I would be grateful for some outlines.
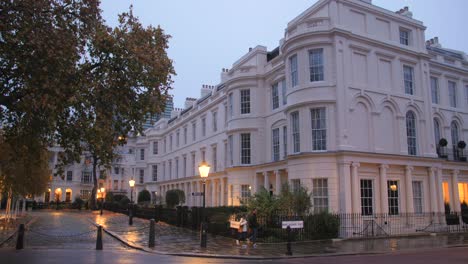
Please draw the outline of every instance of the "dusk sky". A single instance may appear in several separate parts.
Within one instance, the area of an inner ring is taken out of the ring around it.
[[[117,14],[127,11],[130,5],[134,5],[134,13],[144,25],[160,26],[172,37],[169,43],[170,47],[168,51],[170,57],[174,62],[175,69],[177,73],[171,94],[175,95],[175,107],[182,107],[186,97],[200,97],[200,87],[204,84],[219,85],[221,68],[230,68],[234,62],[247,52],[249,47],[260,45],[267,46],[268,50],[276,48],[284,33],[287,23],[318,1],[315,0],[294,0],[290,1],[278,0],[238,0],[234,1],[220,0],[200,0],[196,1],[170,0],[102,0],[102,7],[104,13],[104,17],[109,24],[115,26],[117,22]],[[440,43],[445,47],[468,52],[468,36],[466,26],[466,10],[468,10],[468,0],[452,0],[448,1],[432,0],[373,0],[373,4],[395,12],[405,6],[409,6],[414,18],[423,22],[426,27],[426,40],[438,35]]]

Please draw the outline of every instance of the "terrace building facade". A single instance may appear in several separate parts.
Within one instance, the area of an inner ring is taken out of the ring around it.
[[[188,98],[184,110],[176,109],[171,119],[161,119],[142,136],[130,138],[128,144],[122,148],[123,159],[113,169],[105,183],[108,191],[114,188],[128,190],[128,179],[135,178],[137,192],[147,188],[156,199],[172,189],[185,190],[187,206],[201,206],[201,197],[189,194],[201,191],[202,183],[197,166],[204,160],[212,166],[206,185],[206,206],[236,206],[262,188],[278,194],[284,182],[292,187],[303,186],[312,192],[313,210],[368,215],[379,213],[394,215],[405,213],[444,212],[447,203],[452,211],[460,211],[460,203],[468,201],[468,169],[463,142],[468,134],[468,56],[464,53],[443,48],[437,38],[426,41],[424,23],[414,19],[407,8],[393,13],[362,0],[320,0],[289,23],[278,47],[270,52],[263,46],[255,47],[233,64],[231,69],[222,69],[220,85],[203,85],[201,99]]]

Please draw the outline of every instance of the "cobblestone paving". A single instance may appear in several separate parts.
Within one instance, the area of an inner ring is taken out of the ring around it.
[[[95,249],[96,245],[97,229],[89,220],[89,214],[70,211],[56,211],[50,210],[30,213],[30,215],[38,218],[26,229],[25,236],[25,248],[42,249]],[[124,248],[121,242],[103,233],[103,244],[105,249],[120,249]],[[14,247],[16,242],[16,238],[8,242],[4,247]]]
[[[401,238],[389,238],[358,240],[329,241],[294,243],[292,245],[292,249],[295,256],[305,255],[336,254],[379,253],[401,251],[412,249],[427,249],[454,246],[468,245],[468,234],[452,234],[450,235],[424,236]],[[199,233],[185,228],[179,228],[162,223],[156,223],[156,242],[155,251],[164,252],[175,254],[191,254],[234,255],[276,257],[285,255],[286,249],[286,243],[274,244],[260,244],[255,248],[248,246],[244,248],[235,244],[235,240],[219,236],[214,237],[208,234],[208,245],[206,249],[200,248],[199,241]],[[128,224],[128,217],[124,215],[105,211],[103,216],[93,215],[92,219],[106,229],[115,233],[125,240],[142,247],[147,247],[148,243],[149,225],[149,221],[144,219],[134,218],[134,224],[130,227]]]

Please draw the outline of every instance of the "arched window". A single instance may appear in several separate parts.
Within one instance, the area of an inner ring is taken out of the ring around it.
[[[459,141],[459,130],[458,125],[456,121],[452,121],[451,126],[451,131],[452,145],[455,146],[456,146]]]
[[[439,121],[435,118],[433,119],[434,127],[434,134],[436,147],[438,145],[441,138],[440,131],[440,125]]]
[[[416,155],[417,153],[417,148],[416,127],[416,121],[414,113],[412,111],[408,111],[406,115],[406,122],[407,136],[408,154],[411,155]]]

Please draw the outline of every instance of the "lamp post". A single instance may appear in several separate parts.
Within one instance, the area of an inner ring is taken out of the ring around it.
[[[202,177],[203,189],[203,195],[202,193],[203,199],[202,218],[200,238],[200,246],[204,248],[206,248],[207,240],[207,236],[206,232],[207,226],[205,219],[205,206],[206,186],[206,179],[208,176],[210,169],[210,167],[207,162],[203,161],[199,166],[199,171],[201,179]]]
[[[133,189],[135,184],[135,180],[133,180],[133,177],[130,181],[129,179],[129,185],[131,189],[130,192],[131,190],[131,202],[129,210],[129,225],[133,225]]]
[[[103,213],[103,208],[104,198],[105,188],[103,187],[100,188],[101,196],[101,207],[100,214],[102,217]]]

